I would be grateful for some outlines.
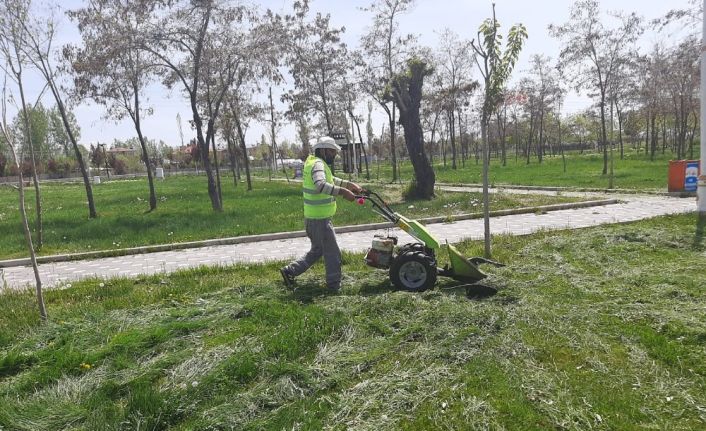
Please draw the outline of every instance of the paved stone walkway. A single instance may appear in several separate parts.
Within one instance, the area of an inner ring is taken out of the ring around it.
[[[47,288],[60,287],[79,279],[89,277],[109,278],[116,277],[130,277],[145,274],[167,273],[182,269],[209,265],[228,265],[236,263],[259,262],[274,260],[288,260],[305,252],[309,246],[307,237],[282,240],[217,246],[92,260],[55,263],[40,265],[40,272],[44,284]],[[605,224],[627,222],[665,215],[695,211],[696,206],[693,198],[682,199],[659,196],[627,195],[612,196],[620,199],[622,203],[606,206],[555,211],[544,214],[525,214],[496,217],[491,219],[491,234],[505,234],[522,235],[546,229],[573,229]],[[429,230],[442,241],[446,239],[452,243],[467,239],[483,239],[483,219],[476,219],[446,223],[428,225]],[[34,279],[31,267],[13,267],[0,270],[0,288],[4,285],[12,289],[18,289],[33,283]],[[386,230],[365,231],[339,234],[338,240],[342,251],[361,252],[368,248],[374,235]],[[393,229],[403,243],[411,241],[411,237],[397,229]],[[557,193],[509,189],[502,189],[509,193]],[[470,191],[475,189],[454,188],[454,191]],[[596,193],[579,193],[584,196],[596,196]],[[565,196],[571,193],[561,192]]]

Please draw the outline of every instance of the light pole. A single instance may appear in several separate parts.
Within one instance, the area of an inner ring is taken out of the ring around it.
[[[700,89],[701,94],[700,101],[701,116],[700,123],[700,142],[701,146],[700,157],[700,175],[698,180],[697,199],[697,207],[699,214],[702,219],[706,219],[706,0],[703,0],[703,6],[702,35]]]

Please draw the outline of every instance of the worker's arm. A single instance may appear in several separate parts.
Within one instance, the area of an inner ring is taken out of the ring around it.
[[[334,178],[334,182],[337,186],[348,189],[354,193],[359,193],[362,191],[362,187],[361,187],[355,183],[342,179],[335,177]]]
[[[346,200],[353,201],[354,197],[353,193],[345,187],[341,185],[343,180],[334,177],[334,184],[326,182],[324,164],[324,162],[319,160],[315,162],[312,171],[312,177],[317,193],[321,193],[335,196],[339,195],[343,196]]]

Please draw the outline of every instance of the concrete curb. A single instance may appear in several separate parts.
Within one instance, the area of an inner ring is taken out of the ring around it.
[[[501,184],[496,184],[488,186],[492,189],[512,189],[532,191],[534,190],[539,191],[570,192],[584,192],[610,194],[641,194],[645,195],[674,196],[667,192],[652,190],[620,189],[567,187],[549,186],[533,186],[523,185]],[[455,187],[482,188],[482,184],[452,183],[436,183],[434,187]]]
[[[38,264],[42,264],[123,256],[215,246],[281,240],[306,236],[306,231],[294,231],[215,239],[138,247],[132,248],[36,257]],[[491,211],[489,216],[494,217],[520,214],[539,213],[562,210],[611,205],[619,203],[618,199],[599,200],[569,203]],[[421,223],[432,224],[482,218],[483,213],[470,213],[451,216],[446,216],[418,219]],[[393,224],[388,222],[357,225],[352,225],[335,228],[336,233],[343,233],[392,228]],[[30,258],[0,260],[0,268],[4,268],[31,265]]]

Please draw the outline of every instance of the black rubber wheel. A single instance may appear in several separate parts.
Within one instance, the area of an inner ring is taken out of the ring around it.
[[[412,250],[398,255],[393,261],[389,272],[392,283],[399,289],[408,291],[419,292],[433,288],[437,278],[437,270],[434,258],[422,252]]]

